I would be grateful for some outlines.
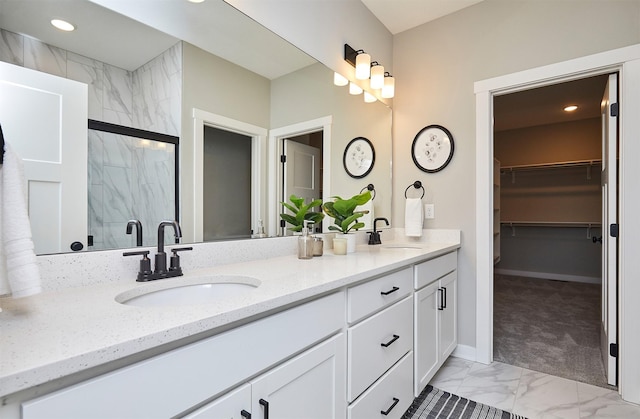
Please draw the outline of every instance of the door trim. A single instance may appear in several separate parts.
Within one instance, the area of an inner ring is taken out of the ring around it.
[[[268,130],[264,128],[195,108],[193,108],[194,131],[193,164],[193,169],[190,174],[183,170],[183,176],[192,175],[194,188],[193,193],[193,242],[203,242],[203,222],[204,218],[203,201],[203,155],[204,129],[205,125],[251,137],[252,152],[251,197],[251,226],[253,230],[257,231],[259,220],[264,219],[265,210],[264,206],[263,191],[265,187],[265,178],[263,174],[263,170],[265,159],[267,136]],[[184,215],[188,216],[185,210]]]
[[[493,361],[493,221],[492,213],[493,197],[492,179],[493,173],[493,96],[600,74],[620,72],[620,102],[624,104],[624,114],[637,115],[640,111],[640,44],[481,81],[474,83],[476,98],[476,267],[477,278],[476,297],[476,361],[488,364]],[[636,118],[624,118],[621,111],[619,143],[620,147],[620,199],[619,218],[621,229],[620,239],[619,304],[620,354],[619,363],[619,390],[625,400],[640,404],[640,377],[631,372],[640,370],[640,358],[632,354],[640,347],[640,332],[624,322],[626,318],[632,319],[640,313],[640,308],[633,304],[632,295],[640,295],[640,281],[625,281],[625,278],[633,278],[634,272],[640,271],[640,262],[634,255],[637,251],[634,234],[640,233],[640,197],[634,196],[632,180],[640,177],[640,164],[625,164],[625,156],[640,156],[640,142],[635,141],[640,130],[640,121]]]
[[[269,236],[277,236],[279,229],[279,210],[280,206],[278,197],[282,195],[282,185],[278,180],[282,178],[283,172],[279,157],[283,152],[282,139],[323,130],[323,168],[322,172],[323,190],[322,198],[323,202],[328,201],[331,195],[330,190],[330,168],[327,162],[330,162],[331,150],[331,137],[332,115],[311,120],[270,130],[268,142],[268,177],[267,181],[268,187],[267,209],[268,221],[267,231]],[[327,232],[327,224],[323,226],[324,232]]]

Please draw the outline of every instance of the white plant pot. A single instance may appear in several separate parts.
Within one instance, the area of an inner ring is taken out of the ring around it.
[[[352,253],[356,251],[356,234],[351,233],[347,234],[337,233],[335,238],[342,238],[346,239],[347,243],[347,253]]]

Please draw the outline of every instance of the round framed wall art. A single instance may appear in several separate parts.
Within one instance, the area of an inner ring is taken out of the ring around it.
[[[361,137],[356,137],[348,143],[345,149],[343,157],[343,165],[348,175],[354,178],[362,178],[369,174],[373,167],[375,159],[375,151],[373,145],[367,138]]]
[[[428,173],[434,173],[442,170],[448,165],[452,158],[454,151],[454,140],[452,134],[445,127],[438,125],[429,125],[418,132],[413,141],[411,150],[412,158],[417,167],[421,170]]]

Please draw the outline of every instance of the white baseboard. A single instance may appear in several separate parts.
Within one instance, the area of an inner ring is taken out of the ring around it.
[[[451,355],[452,356],[475,362],[476,360],[476,348],[471,346],[458,344],[454,350]]]
[[[576,275],[572,275],[540,272],[527,271],[504,269],[494,269],[495,273],[503,275],[520,276],[525,277],[555,280],[595,284],[601,284],[601,278],[597,277],[593,277]]]

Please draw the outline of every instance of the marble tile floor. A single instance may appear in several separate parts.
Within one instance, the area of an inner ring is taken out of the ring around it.
[[[622,418],[627,419],[640,418],[640,406],[624,402],[616,391],[583,383],[498,362],[488,365],[465,360],[460,358],[450,357],[429,384],[435,387],[472,400],[533,419],[561,418],[566,419],[593,418]]]

